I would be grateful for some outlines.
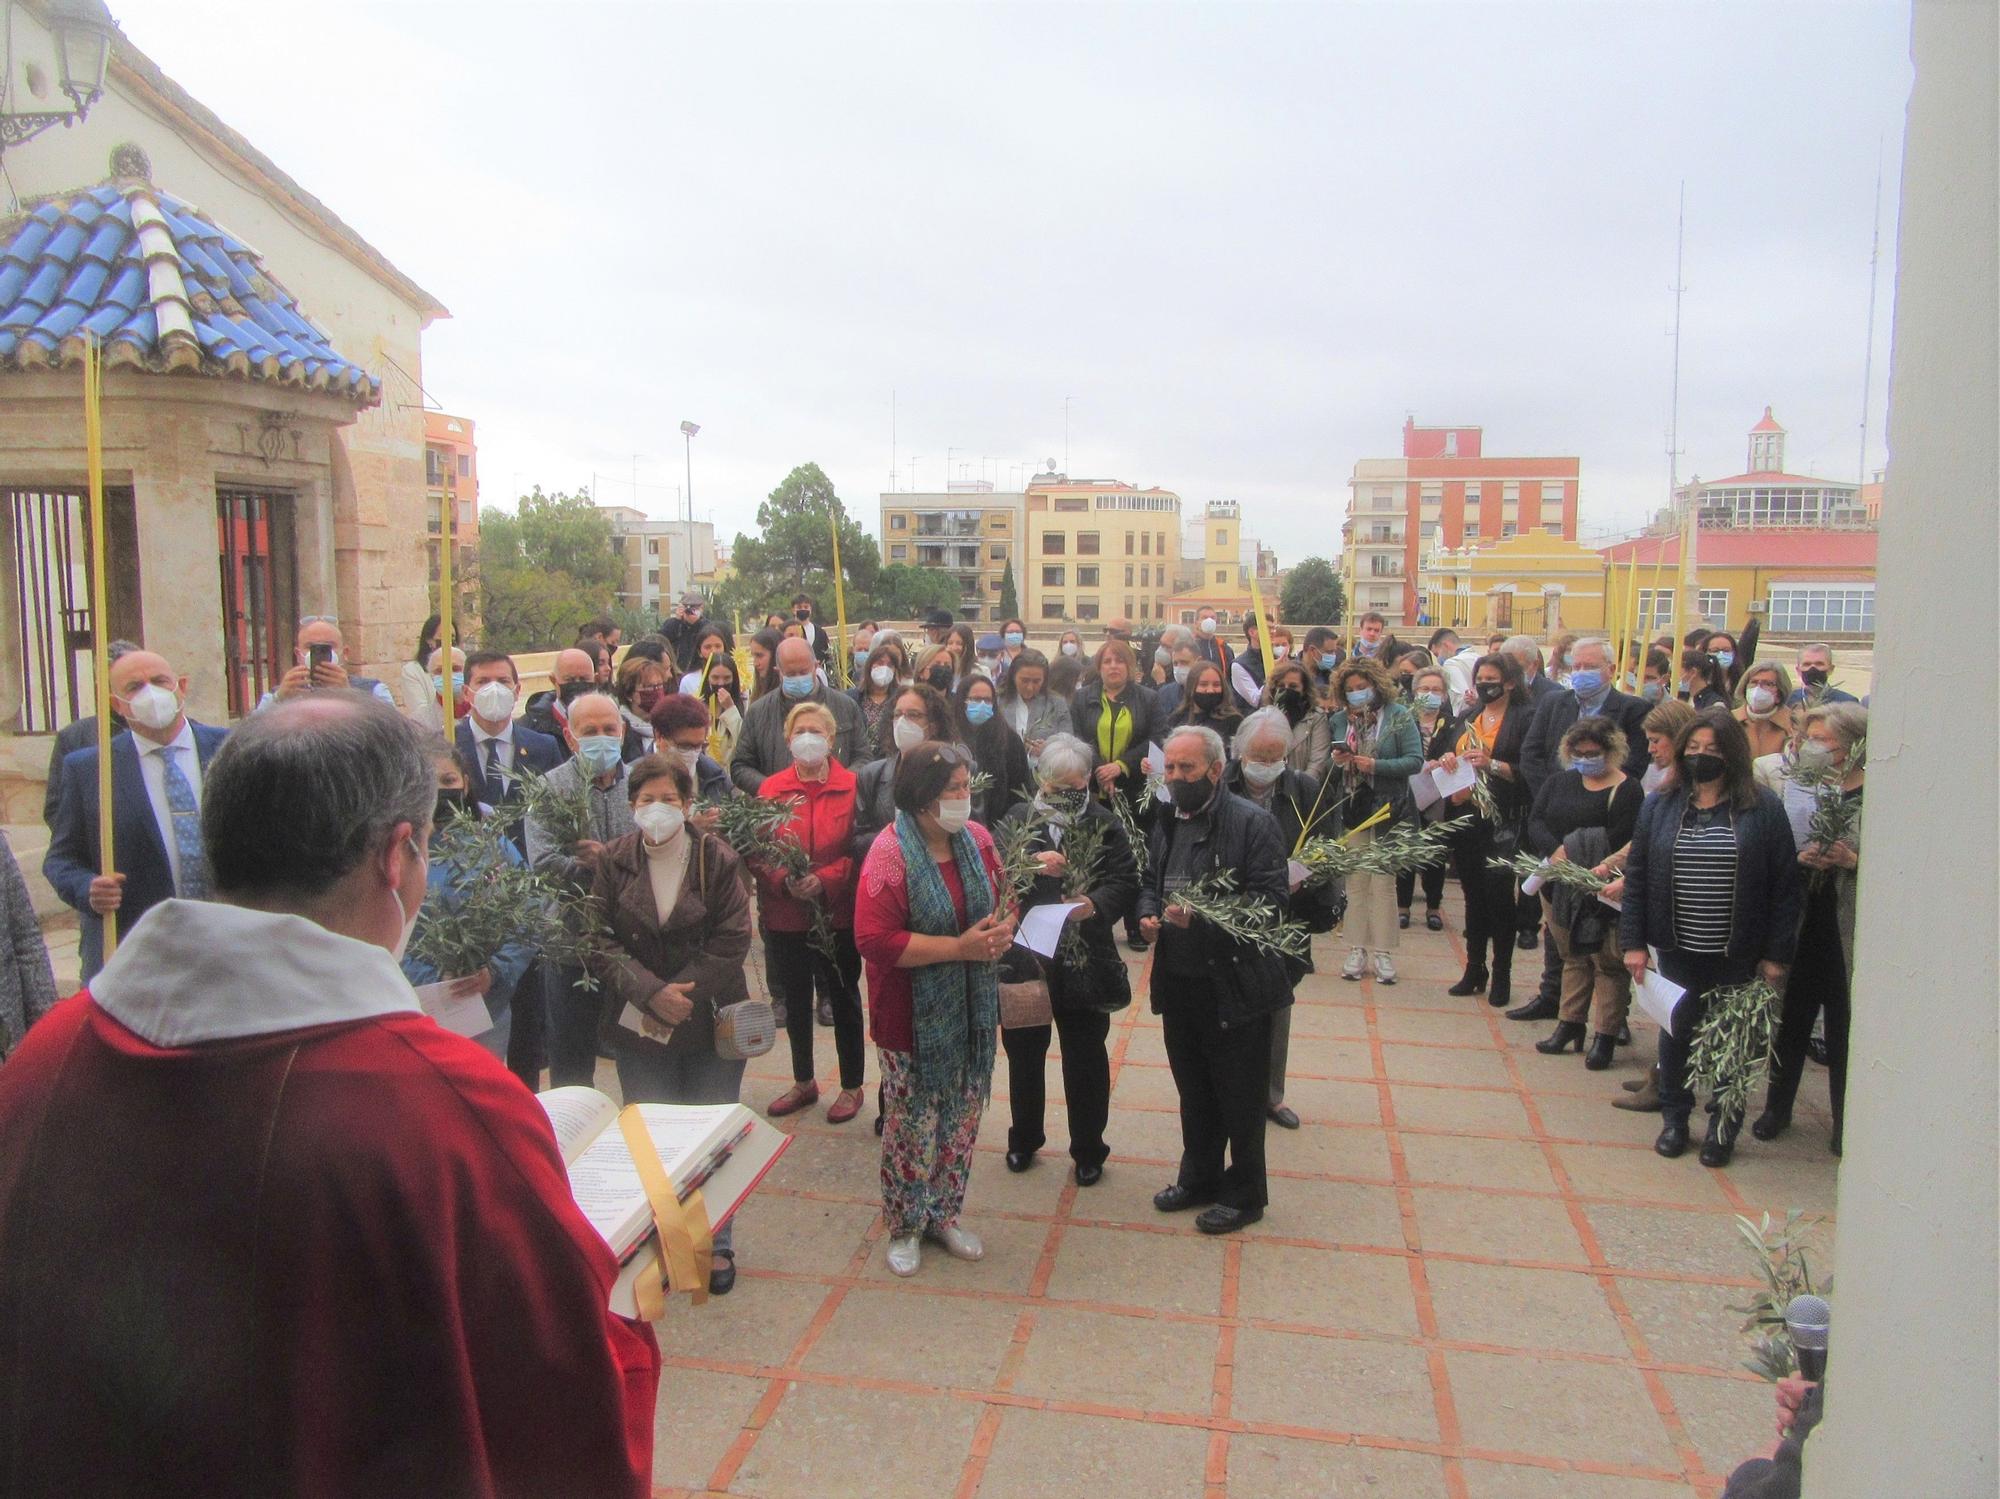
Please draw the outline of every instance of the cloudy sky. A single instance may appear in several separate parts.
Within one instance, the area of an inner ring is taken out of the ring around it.
[[[1847,478],[1857,470],[1874,174],[1883,162],[1883,242],[1869,466],[1883,462],[1897,173],[1908,77],[1906,4],[1307,4],[726,5],[112,0],[131,39],[452,309],[425,338],[424,384],[446,408],[478,419],[484,499],[591,484],[612,501],[638,504],[671,515],[684,469],[678,422],[695,419],[695,509],[732,535],[794,463],[817,460],[871,530],[881,489],[982,474],[1007,488],[1065,446],[1071,473],[1169,486],[1191,501],[1235,497],[1284,562],[1335,549],[1335,515],[1356,458],[1396,455],[1402,419],[1483,425],[1489,453],[1581,455],[1585,533],[1633,525],[1666,494],[1676,195],[1686,181],[1687,233],[1681,415],[1682,475],[1738,472],[1747,430],[1768,402],[1789,429],[1792,469]]]

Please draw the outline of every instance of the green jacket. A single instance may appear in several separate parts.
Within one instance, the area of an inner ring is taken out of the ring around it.
[[[1415,719],[1406,704],[1392,703],[1387,707],[1377,742],[1374,778],[1378,790],[1387,798],[1406,794],[1408,779],[1421,770],[1424,762],[1421,734]],[[1348,712],[1344,707],[1328,713],[1331,746],[1337,750],[1345,747],[1348,730]]]

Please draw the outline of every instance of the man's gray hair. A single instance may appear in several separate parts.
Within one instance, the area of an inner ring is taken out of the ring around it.
[[[401,714],[366,693],[344,690],[319,692],[271,706],[234,729],[204,774],[202,829],[206,857],[216,890],[233,896],[321,895],[358,867],[398,823],[411,823],[420,835],[429,827],[436,802],[437,772],[418,728]]]
[[[1292,730],[1289,720],[1283,711],[1275,707],[1262,707],[1245,717],[1233,737],[1233,751],[1236,759],[1244,759],[1255,741],[1265,733],[1275,734],[1289,751]]]
[[[1197,725],[1184,725],[1172,730],[1162,748],[1166,749],[1175,740],[1182,737],[1195,737],[1203,744],[1206,765],[1211,766],[1222,764],[1226,757],[1225,745],[1220,735],[1211,728]]]
[[[1171,651],[1184,646],[1192,647],[1194,643],[1193,631],[1187,625],[1171,624],[1162,629],[1159,639],[1160,645]]]
[[[1573,665],[1575,653],[1589,647],[1594,647],[1605,655],[1607,665],[1611,664],[1612,650],[1609,642],[1603,637],[1590,636],[1577,640],[1571,648],[1571,659]]]
[[[573,717],[579,705],[592,700],[599,700],[608,705],[615,713],[622,714],[622,707],[611,693],[599,690],[580,694],[567,705],[566,716]]]
[[[1824,642],[1809,642],[1799,646],[1798,655],[1800,659],[1808,652],[1820,652],[1826,654],[1830,667],[1834,662],[1834,653],[1831,645]]]
[[[1539,666],[1542,659],[1541,647],[1533,638],[1524,634],[1511,635],[1501,644],[1500,653],[1529,659]]]
[[[1071,734],[1054,734],[1045,741],[1036,768],[1037,778],[1044,785],[1075,775],[1080,775],[1087,781],[1094,767],[1095,759],[1093,752],[1082,740]]]

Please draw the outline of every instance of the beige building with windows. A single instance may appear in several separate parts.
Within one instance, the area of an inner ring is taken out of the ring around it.
[[[970,623],[999,623],[1005,573],[1016,558],[1025,495],[1021,492],[996,491],[988,480],[953,481],[944,492],[892,492],[880,494],[880,545],[883,564],[914,566],[951,573],[960,586],[958,617]],[[1015,573],[1016,596],[1026,614],[1026,581],[1018,564]]]
[[[631,506],[601,505],[595,508],[609,520],[613,545],[626,567],[615,598],[619,605],[658,619],[697,579],[714,577],[716,566],[713,523],[658,519]]]
[[[1141,489],[1119,481],[1073,480],[1059,473],[1037,474],[1025,491],[1024,577],[1020,578],[1022,613],[1032,632],[1081,625],[1121,616],[1139,626],[1166,621],[1168,601],[1176,590],[1182,521],[1180,496],[1159,487]]]
[[[1214,608],[1225,626],[1245,620],[1252,609],[1251,579],[1254,574],[1266,613],[1276,612],[1280,583],[1274,550],[1243,534],[1241,506],[1235,501],[1211,501],[1204,506],[1201,515],[1188,523],[1182,541],[1183,554],[1178,565],[1179,588],[1166,602],[1165,622],[1192,625],[1203,608]]]

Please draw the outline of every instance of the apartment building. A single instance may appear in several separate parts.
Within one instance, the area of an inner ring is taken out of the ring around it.
[[[1018,578],[1024,620],[1037,631],[1124,617],[1137,625],[1166,621],[1168,601],[1176,590],[1182,525],[1180,496],[1157,486],[1143,489],[1118,481],[1074,479],[1052,472],[1035,475],[1024,493],[1023,577]]]
[[[478,474],[474,420],[433,410],[424,412],[426,464],[428,577],[433,587],[441,580],[440,540],[447,516],[454,530],[455,549],[453,554],[455,609],[458,620],[474,620],[478,601],[474,564],[477,558],[479,529]]]
[[[625,571],[616,596],[617,604],[657,617],[698,578],[713,576],[717,566],[713,523],[704,521],[663,520],[629,506],[602,505],[595,507],[610,521],[613,545],[625,563]]]
[[[881,561],[949,572],[960,586],[959,618],[971,623],[998,623],[1006,570],[1015,561],[1025,497],[1021,491],[996,491],[989,480],[952,481],[943,492],[891,492],[879,494]],[[1025,583],[1020,566],[1015,569],[1016,598],[1025,606]]]

